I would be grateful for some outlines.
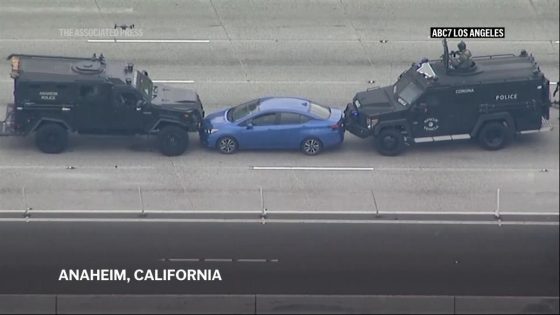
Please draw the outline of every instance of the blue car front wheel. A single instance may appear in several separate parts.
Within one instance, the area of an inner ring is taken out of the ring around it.
[[[319,154],[322,150],[323,149],[323,145],[321,141],[319,139],[315,138],[307,138],[302,142],[301,146],[301,150],[304,154],[312,156]]]
[[[216,146],[218,151],[224,154],[230,154],[235,153],[238,149],[238,143],[236,139],[230,136],[226,136],[219,139],[218,138],[217,144]]]

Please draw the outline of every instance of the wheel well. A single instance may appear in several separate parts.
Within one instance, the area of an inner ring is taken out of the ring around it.
[[[377,134],[378,135],[384,131],[385,130],[394,129],[400,132],[404,135],[408,135],[408,133],[406,127],[402,125],[388,125],[380,128]]]
[[[46,120],[42,120],[38,122],[36,126],[33,130],[35,132],[39,130],[42,127],[48,124],[53,124],[58,125],[65,129],[65,130],[69,131],[69,127],[65,123],[58,121]]]
[[[188,132],[188,130],[183,126],[181,124],[167,121],[162,121],[155,126],[153,130],[158,132],[162,129],[166,127],[171,126],[178,127]]]
[[[490,114],[479,117],[470,134],[472,138],[478,137],[480,131],[487,123],[494,122],[500,122],[505,123],[505,125],[513,131],[515,131],[515,122],[512,116],[507,112],[499,112],[501,113]]]
[[[500,123],[509,128],[513,131],[513,126],[510,126],[510,124],[507,119],[503,118],[498,118],[494,119],[489,119],[482,122],[480,126],[476,131],[475,135],[473,136],[478,137],[480,133],[480,132],[487,124],[492,123]]]

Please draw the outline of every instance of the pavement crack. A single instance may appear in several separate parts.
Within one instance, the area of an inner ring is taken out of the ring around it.
[[[172,165],[174,175],[176,176],[180,186],[183,192],[183,194],[187,200],[189,204],[191,209],[195,208],[194,207],[194,205],[191,199],[188,195],[187,190],[183,182],[183,180],[180,173],[178,169],[173,161],[171,161],[171,167]]]
[[[374,65],[374,64],[368,53],[368,52],[364,44],[360,35],[351,19],[347,13],[346,7],[343,1],[344,0],[339,0],[339,3],[342,8],[344,16],[344,17],[348,22],[356,35],[358,43],[359,43],[368,62],[373,69]]]
[[[246,66],[236,52],[232,39],[224,23],[222,18],[217,9],[213,1],[214,0],[210,0],[209,3],[210,3],[218,21],[224,32],[229,42],[232,49],[233,54],[239,63],[242,69],[245,79],[247,82],[249,81],[247,68]]]

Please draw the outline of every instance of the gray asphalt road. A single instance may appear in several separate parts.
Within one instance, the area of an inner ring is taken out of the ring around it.
[[[118,221],[114,219],[74,221],[32,219],[28,222],[13,219],[0,221],[0,261],[0,293],[104,293],[149,293],[330,294],[453,295],[558,296],[558,220],[518,221],[504,220],[502,225],[482,220],[470,224],[449,220],[438,222],[419,220],[396,222],[358,220],[345,222],[317,223],[303,221],[292,215],[280,220],[270,219],[264,224],[258,221],[209,221],[191,222],[142,220]],[[136,281],[133,277],[135,269],[190,269],[218,269],[223,281]],[[115,281],[90,281],[72,282],[58,281],[61,269],[124,269],[132,279],[130,283]]]
[[[547,75],[553,80],[558,80],[558,1],[473,1],[457,3],[450,1],[207,1],[152,2],[148,1],[4,1],[0,13],[0,56],[15,52],[47,54],[80,55],[103,52],[107,58],[134,61],[156,80],[193,80],[181,85],[198,89],[208,111],[263,95],[295,95],[308,97],[329,105],[344,106],[356,92],[369,87],[368,80],[388,85],[412,62],[424,56],[436,58],[442,53],[439,41],[427,38],[429,26],[505,26],[505,40],[472,40],[467,43],[475,55],[518,51],[523,48],[533,53]],[[499,152],[485,152],[471,142],[422,145],[397,158],[381,157],[371,147],[371,142],[348,135],[343,148],[310,159],[296,152],[244,152],[231,156],[223,156],[199,147],[195,138],[192,147],[183,157],[162,158],[144,138],[74,138],[69,152],[50,157],[36,151],[31,139],[0,138],[0,209],[156,209],[249,210],[262,208],[260,187],[263,191],[264,206],[272,210],[369,210],[375,207],[371,190],[381,211],[493,211],[496,207],[497,188],[501,191],[500,207],[505,211],[559,211],[558,156],[559,158],[558,111],[554,109],[552,122],[556,129],[550,133],[520,137],[511,147]],[[141,40],[209,40],[201,43],[94,43],[86,41],[99,37],[65,36],[61,29],[112,28],[114,23],[135,25],[142,33]],[[0,104],[10,102],[12,85],[8,75],[8,63],[0,64]],[[259,170],[253,167],[311,167],[306,170],[299,169]],[[330,167],[359,168],[341,171]]]

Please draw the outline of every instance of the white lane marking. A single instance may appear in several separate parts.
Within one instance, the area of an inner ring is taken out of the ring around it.
[[[327,80],[204,80],[202,81],[198,81],[198,83],[211,84],[338,84],[338,85],[342,84],[346,84],[353,85],[362,84],[362,85],[366,83],[366,81],[349,81]]]
[[[243,263],[265,263],[268,261],[265,259],[237,259],[238,262]]]
[[[306,170],[329,171],[401,171],[408,172],[412,171],[425,172],[439,171],[448,172],[501,172],[505,171],[510,172],[542,172],[542,169],[520,168],[446,168],[424,167],[397,167],[393,168],[389,167],[382,167],[378,168],[370,167],[319,167],[309,166],[305,167],[293,166],[251,166],[250,170]],[[553,169],[547,168],[548,172],[558,172],[558,169]]]
[[[277,166],[279,167],[273,166],[268,167],[266,166],[252,166],[251,169],[254,170],[303,170],[326,171],[374,171],[374,168],[370,167],[307,167]]]
[[[163,258],[158,260],[168,262],[200,262],[201,260],[202,259],[192,258],[194,259],[188,258]]]
[[[223,258],[205,258],[201,260],[205,262],[233,262],[233,259]]]
[[[135,39],[118,39],[88,39],[87,42],[90,43],[208,43],[211,41],[206,39],[202,40],[192,39],[173,39],[163,40],[151,39],[147,40]]]
[[[394,224],[423,225],[511,225],[515,226],[519,225],[524,226],[558,226],[560,222],[526,221],[469,221],[447,220],[322,220],[318,219],[312,220],[307,220],[303,219],[297,220],[291,220],[267,219],[266,224],[363,224]],[[68,222],[79,223],[222,223],[226,224],[239,223],[251,223],[262,224],[262,219],[166,219],[148,219],[144,218],[132,219],[101,219],[87,218],[85,219],[73,218],[0,218],[0,222],[17,222],[30,223],[34,222],[41,223],[64,223]]]
[[[83,213],[90,214],[138,214],[142,212],[138,210],[0,210],[0,214],[5,213],[27,213],[37,215],[44,213],[49,214],[79,214]],[[144,210],[144,214],[227,214],[261,214],[263,210]],[[493,216],[496,212],[458,211],[380,211],[378,215],[468,215]],[[366,215],[377,214],[372,211],[332,211],[310,210],[268,210],[268,214],[272,215],[293,214],[308,214],[327,215],[331,214],[342,215]],[[535,212],[510,212],[506,211],[499,214],[506,216],[559,216],[560,212],[549,212],[545,211]]]
[[[83,6],[70,7],[68,6],[48,6],[35,5],[31,6],[22,6],[10,7],[2,6],[2,13],[23,13],[28,14],[37,13],[46,14],[53,13],[57,14],[64,13],[76,13],[97,15],[99,12],[104,13],[116,14],[117,13],[134,13],[134,8],[110,7],[104,7],[97,9],[90,9]]]
[[[188,84],[196,82],[193,80],[153,80],[154,83],[160,83],[177,84],[183,84],[188,83]]]
[[[101,166],[86,166],[72,165],[76,168],[71,172],[78,172],[81,170],[98,169],[155,169],[155,166],[122,166],[117,164],[115,168],[115,165]],[[65,170],[68,165],[53,166],[35,165],[0,165],[0,169],[33,169],[56,170]]]

